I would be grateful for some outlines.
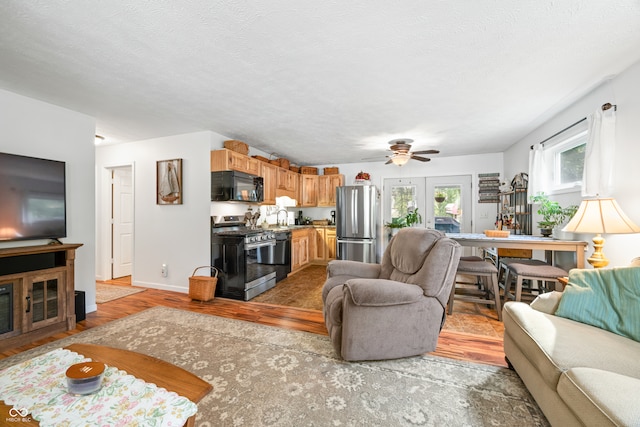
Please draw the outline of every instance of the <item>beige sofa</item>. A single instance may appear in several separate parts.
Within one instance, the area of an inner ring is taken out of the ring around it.
[[[539,296],[531,305],[519,302],[507,302],[503,307],[504,337],[504,347],[507,360],[521,378],[553,426],[640,426],[640,342],[597,327],[554,315],[563,295],[558,291]]]

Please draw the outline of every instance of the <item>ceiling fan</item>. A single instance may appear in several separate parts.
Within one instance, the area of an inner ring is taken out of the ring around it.
[[[391,145],[390,150],[394,153],[388,157],[390,159],[384,164],[388,164],[392,163],[402,167],[405,164],[411,159],[423,162],[427,162],[431,160],[430,158],[419,156],[426,154],[438,154],[439,150],[424,150],[411,152],[411,147],[412,139],[394,139],[388,143]]]

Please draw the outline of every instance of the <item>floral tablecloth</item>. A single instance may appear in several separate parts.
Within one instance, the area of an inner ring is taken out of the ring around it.
[[[28,413],[43,426],[85,426],[89,425],[106,426],[182,426],[188,418],[197,412],[197,405],[184,397],[136,378],[114,367],[106,367],[101,390],[95,393],[83,396],[74,395],[67,392],[65,372],[72,364],[90,360],[83,356],[65,349],[58,349],[0,371],[0,399],[15,409],[11,412],[19,416]]]

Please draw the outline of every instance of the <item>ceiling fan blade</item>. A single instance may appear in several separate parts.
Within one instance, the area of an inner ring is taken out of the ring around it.
[[[428,158],[412,155],[411,158],[415,160],[417,160],[423,162],[427,162],[431,160],[432,159]]]
[[[422,151],[417,151],[411,152],[414,154],[438,154],[439,152],[439,150],[420,150]]]
[[[391,164],[392,163],[392,159],[390,159],[384,164],[386,165],[387,164]]]

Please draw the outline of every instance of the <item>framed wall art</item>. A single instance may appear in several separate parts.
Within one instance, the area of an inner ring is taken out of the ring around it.
[[[157,161],[157,165],[156,169],[157,175],[156,182],[157,180],[157,189],[156,196],[158,205],[178,205],[183,203],[182,180],[182,159],[174,159],[170,160]]]

